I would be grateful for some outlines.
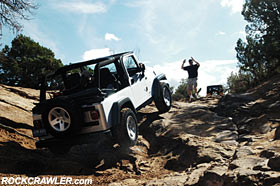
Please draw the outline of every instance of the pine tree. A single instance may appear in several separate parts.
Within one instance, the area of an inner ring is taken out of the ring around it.
[[[11,49],[6,45],[2,50],[0,54],[0,83],[9,85],[20,86],[24,87],[37,88],[40,80],[42,76],[62,66],[63,66],[61,60],[56,59],[54,53],[49,49],[42,46],[38,43],[34,41],[30,38],[23,35],[18,35],[12,42]]]

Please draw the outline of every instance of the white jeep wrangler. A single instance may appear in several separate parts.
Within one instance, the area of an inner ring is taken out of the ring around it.
[[[34,122],[33,137],[40,137],[36,144],[36,148],[48,147],[51,151],[59,153],[65,153],[74,145],[86,143],[95,143],[105,134],[110,136],[121,146],[129,146],[134,145],[137,141],[138,134],[137,111],[154,101],[156,106],[160,113],[167,112],[171,109],[171,94],[168,82],[164,74],[156,74],[153,70],[145,69],[144,64],[138,63],[135,55],[131,52],[126,52],[101,58],[73,64],[62,67],[55,72],[44,77],[40,86],[40,101],[33,109],[33,124]]]

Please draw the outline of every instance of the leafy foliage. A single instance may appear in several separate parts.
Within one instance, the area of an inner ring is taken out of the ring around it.
[[[34,41],[30,38],[23,35],[18,35],[12,42],[11,49],[6,45],[2,50],[0,54],[0,83],[17,86],[28,87],[33,88],[37,88],[41,77],[46,74],[55,70],[63,65],[61,61],[55,58],[54,53],[50,49],[43,47],[38,43]]]
[[[229,93],[241,93],[245,92],[250,88],[255,85],[251,74],[243,72],[241,70],[237,73],[233,73],[233,71],[229,77],[228,76],[227,83],[227,90],[229,90]]]
[[[185,99],[188,98],[187,89],[187,79],[182,79],[179,86],[178,87],[175,91],[176,92],[172,95],[172,99],[177,100]]]
[[[245,29],[247,34],[246,40],[245,42],[240,39],[237,42],[236,50],[237,52],[238,66],[240,67],[240,71],[236,74],[232,74],[228,79],[228,85],[232,92],[238,93],[240,91],[244,91],[245,89],[256,85],[280,72],[280,0],[246,0],[243,9],[242,14],[244,18],[248,23]]]
[[[252,76],[256,82],[258,82],[275,74],[276,74],[279,69],[280,65],[280,0],[269,0],[265,1],[261,0],[246,0],[242,13],[245,19],[249,23],[246,27],[246,31],[247,35],[246,42],[244,42],[240,39],[238,40],[236,50],[240,68],[242,71],[251,73]]]
[[[29,18],[28,14],[32,14],[32,12],[33,10],[38,8],[38,6],[31,0],[0,0],[0,29],[2,29],[2,25],[4,25],[11,29],[12,30],[17,32],[21,30],[22,26],[18,21],[18,19],[28,20]]]

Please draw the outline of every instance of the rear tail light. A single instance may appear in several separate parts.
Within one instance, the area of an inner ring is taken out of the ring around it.
[[[91,112],[90,110],[90,115],[92,120],[98,120],[100,117],[100,115],[98,111],[96,110],[92,110]]]

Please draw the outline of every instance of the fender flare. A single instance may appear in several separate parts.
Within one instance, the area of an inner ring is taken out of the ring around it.
[[[169,88],[169,85],[167,81],[167,79],[165,75],[166,74],[158,74],[160,75],[156,76],[153,82],[152,87],[152,95],[153,99],[159,99],[160,95],[160,89],[162,84],[167,84]]]
[[[112,127],[117,126],[120,122],[120,112],[123,107],[123,106],[131,108],[135,114],[137,114],[136,110],[130,99],[130,98],[126,97],[128,98],[125,98],[113,103],[112,108],[112,116],[111,114]]]

